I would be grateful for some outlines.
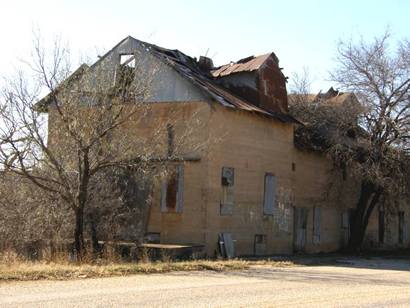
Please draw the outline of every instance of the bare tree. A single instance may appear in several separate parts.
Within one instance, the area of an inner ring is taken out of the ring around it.
[[[383,197],[397,194],[406,190],[402,187],[406,184],[409,170],[408,168],[410,116],[410,42],[406,40],[397,43],[397,47],[394,51],[390,49],[390,33],[386,33],[369,44],[362,39],[357,45],[351,41],[339,43],[336,68],[331,76],[342,88],[355,93],[364,109],[358,120],[360,127],[364,129],[361,141],[356,148],[339,146],[333,148],[333,157],[342,165],[348,165],[359,174],[362,180],[360,196],[353,216],[352,231],[349,246],[352,250],[356,250],[361,246],[370,216]]]
[[[296,130],[296,142],[327,152],[339,169],[352,173],[356,179],[360,179],[360,192],[352,219],[349,249],[353,251],[360,249],[370,217],[376,207],[382,204],[389,196],[404,197],[403,193],[409,190],[409,140],[410,110],[410,43],[406,40],[398,43],[394,53],[389,47],[390,35],[387,33],[370,43],[361,40],[358,44],[351,41],[339,43],[335,69],[331,76],[344,92],[355,94],[356,99],[347,100],[348,104],[339,104],[338,99],[328,100],[329,97],[341,96],[339,92],[331,89],[326,93],[320,93],[308,102],[304,99],[294,101],[290,109],[294,115],[306,123],[305,127]]]
[[[289,86],[290,94],[305,95],[307,95],[311,93],[312,78],[309,70],[308,67],[304,67],[301,73],[294,72],[292,75]]]
[[[0,191],[0,246],[3,249],[13,249],[20,252],[34,243],[38,243],[42,240],[47,239],[53,242],[59,242],[63,237],[63,235],[72,224],[68,222],[72,220],[67,210],[61,210],[58,199],[52,199],[40,189],[29,181],[13,174],[14,173],[1,173],[0,182],[1,182]]]
[[[331,76],[342,88],[355,93],[366,110],[360,123],[371,136],[371,140],[379,152],[383,151],[383,147],[394,145],[398,146],[407,151],[409,150],[410,100],[410,41],[406,40],[397,43],[397,49],[393,52],[390,47],[390,35],[387,31],[382,37],[374,39],[373,43],[366,43],[363,39],[356,45],[352,42],[339,42],[337,61],[338,66]]]
[[[130,130],[130,125],[144,122],[151,113],[152,105],[143,103],[150,94],[152,80],[158,68],[144,62],[134,55],[117,68],[115,84],[108,72],[111,68],[102,66],[90,67],[84,65],[72,73],[68,50],[56,41],[50,58],[38,35],[34,41],[34,61],[28,62],[30,71],[21,72],[13,79],[8,79],[2,93],[1,105],[0,160],[6,170],[29,180],[47,193],[58,197],[71,208],[75,217],[74,239],[77,254],[80,259],[84,252],[84,212],[90,200],[91,183],[98,183],[98,178],[106,169],[125,168],[150,177],[153,163],[157,165],[169,161],[177,150],[178,144],[176,139],[173,153],[160,154],[164,152],[164,133],[177,116],[169,112],[167,121],[149,124],[149,133],[139,135]],[[182,144],[189,132],[179,135]],[[50,93],[42,98],[45,89]]]

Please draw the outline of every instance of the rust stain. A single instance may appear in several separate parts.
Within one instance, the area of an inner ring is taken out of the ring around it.
[[[226,64],[219,67],[211,71],[211,75],[214,77],[221,77],[229,75],[234,73],[245,72],[245,71],[249,72],[257,70],[261,67],[264,63],[273,53],[268,53],[257,57],[253,56],[248,57],[240,60],[235,63]]]

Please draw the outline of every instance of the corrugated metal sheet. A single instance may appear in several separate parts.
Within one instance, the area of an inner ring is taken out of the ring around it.
[[[273,54],[269,53],[256,57],[252,56],[238,61],[236,63],[232,63],[224,65],[211,71],[211,75],[214,77],[221,77],[229,75],[235,73],[247,71],[250,72],[259,69],[264,62]]]

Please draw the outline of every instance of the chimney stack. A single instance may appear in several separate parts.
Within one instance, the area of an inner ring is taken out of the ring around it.
[[[212,59],[209,58],[205,56],[200,56],[198,63],[199,66],[201,70],[208,72],[212,69],[214,68]]]

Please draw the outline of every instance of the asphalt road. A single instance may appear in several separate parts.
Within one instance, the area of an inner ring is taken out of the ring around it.
[[[9,282],[0,284],[0,306],[9,307],[121,307],[125,306],[152,307],[297,307],[410,307],[410,261],[387,260],[353,261],[345,260],[336,266],[309,266],[286,268],[256,267],[245,271],[217,273],[213,272],[180,272],[164,274],[137,275],[125,277],[63,281]]]

